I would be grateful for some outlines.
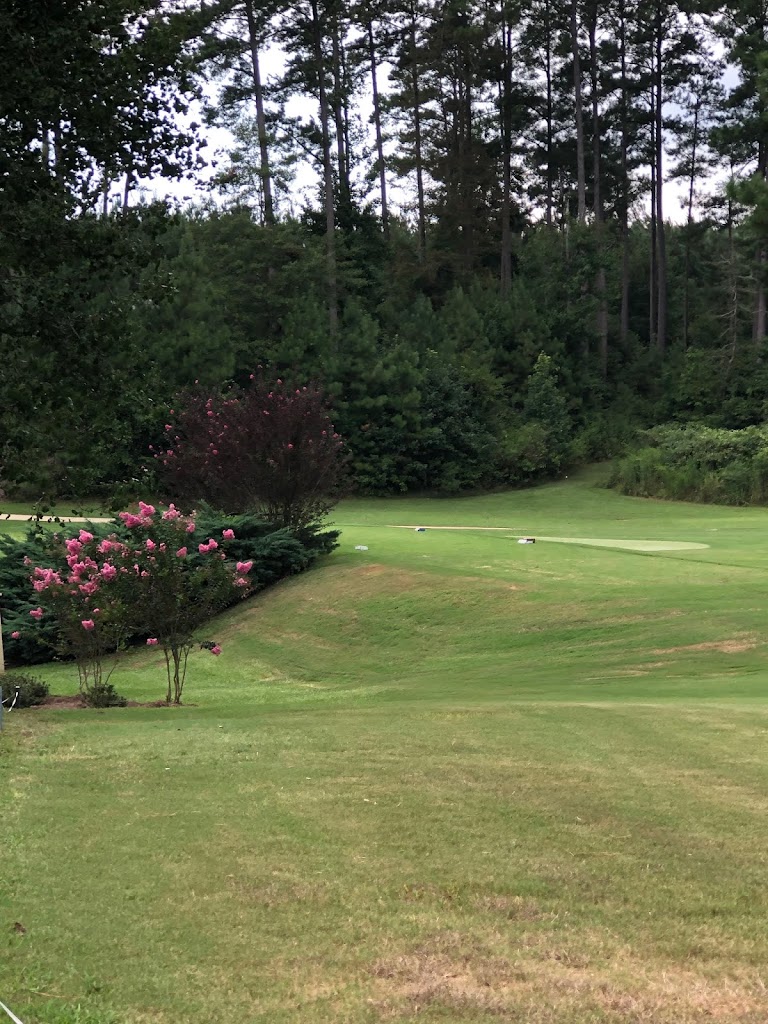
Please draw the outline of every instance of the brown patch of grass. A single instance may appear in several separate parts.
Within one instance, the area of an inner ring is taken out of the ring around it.
[[[591,958],[589,948],[582,950],[544,946],[521,935],[506,958],[457,933],[444,933],[411,952],[379,961],[372,967],[376,997],[370,1001],[383,1019],[401,1019],[403,1013],[416,1014],[430,1007],[454,1014],[450,1020],[472,1019],[479,1014],[529,1022],[582,1021],[630,1024],[702,1024],[715,1021],[726,1024],[756,1024],[765,1020],[768,992],[758,975],[712,979],[693,970],[638,960],[624,949],[607,961],[599,953]]]
[[[229,888],[239,904],[257,905],[269,908],[310,903],[317,907],[329,903],[330,893],[326,887],[318,883],[282,878],[257,883],[238,876],[230,876],[227,880]]]
[[[651,652],[658,655],[662,654],[689,653],[700,651],[715,651],[721,653],[743,653],[758,647],[759,641],[754,635],[744,634],[740,634],[728,640],[706,642],[663,649],[655,649]]]

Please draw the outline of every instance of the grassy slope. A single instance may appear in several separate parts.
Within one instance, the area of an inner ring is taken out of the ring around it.
[[[343,548],[321,567],[256,599],[211,628],[224,647],[222,658],[194,655],[186,709],[17,714],[0,744],[0,864],[0,996],[29,1024],[236,1022],[519,1021],[564,1024],[603,1022],[761,1022],[765,1019],[767,783],[763,624],[768,582],[767,512],[646,502],[590,488],[587,480],[510,494],[437,502],[409,500],[350,502],[339,510]],[[502,525],[533,534],[701,541],[710,550],[650,554],[555,544],[520,546],[499,533],[390,530],[389,524]],[[163,692],[158,656],[144,650],[118,667],[113,681],[131,697],[150,700]],[[45,670],[58,693],[72,687],[71,669]]]

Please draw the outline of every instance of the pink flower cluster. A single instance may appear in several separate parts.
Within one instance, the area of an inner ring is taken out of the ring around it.
[[[198,551],[202,554],[209,553],[218,549],[218,544],[215,540],[211,538],[206,543],[202,543],[198,545]]]

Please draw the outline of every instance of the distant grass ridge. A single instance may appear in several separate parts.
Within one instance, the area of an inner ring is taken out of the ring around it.
[[[768,425],[752,426],[738,430],[729,430],[696,424],[683,426],[673,425],[659,427],[645,433],[646,446],[616,462],[608,485],[627,495],[735,505],[768,505]]]

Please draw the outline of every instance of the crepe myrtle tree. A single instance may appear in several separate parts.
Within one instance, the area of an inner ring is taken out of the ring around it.
[[[167,682],[166,701],[181,704],[189,653],[199,643],[195,634],[215,614],[239,595],[247,595],[252,562],[235,562],[226,558],[226,542],[236,538],[232,529],[224,529],[221,539],[211,538],[196,543],[194,516],[185,516],[172,504],[162,513],[149,503],[139,502],[138,512],[119,513],[126,530],[125,540],[113,534],[101,540],[85,529],[75,538],[54,538],[49,553],[53,566],[33,566],[30,581],[40,603],[28,613],[38,623],[49,615],[55,620],[59,653],[76,659],[82,696],[88,703],[97,703],[109,681],[104,669],[104,657],[120,650],[128,637],[145,636],[147,645],[161,647],[165,658]],[[210,640],[199,645],[218,655],[222,647]]]
[[[252,512],[282,527],[297,530],[320,523],[341,497],[346,481],[346,449],[332,422],[328,403],[319,384],[292,387],[281,379],[269,384],[262,375],[252,374],[247,388],[231,387],[226,393],[213,395],[199,384],[178,395],[166,426],[166,448],[154,452],[167,489],[190,503],[203,500],[228,513]]]

